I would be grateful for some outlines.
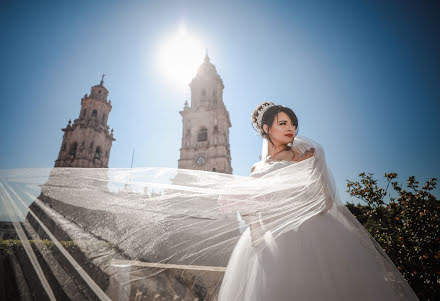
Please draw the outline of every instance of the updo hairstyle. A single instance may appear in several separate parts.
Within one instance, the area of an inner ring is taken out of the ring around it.
[[[274,105],[268,108],[264,113],[261,119],[261,125],[258,121],[259,119],[259,115],[263,109],[264,106],[271,104],[270,102],[265,102],[258,105],[255,109],[252,114],[252,124],[255,130],[259,133],[261,137],[266,138],[273,144],[268,134],[269,133],[264,132],[263,127],[264,124],[267,124],[270,129],[278,113],[283,112],[287,114],[293,123],[296,129],[296,133],[298,133],[298,120],[296,114],[290,108],[279,105]]]

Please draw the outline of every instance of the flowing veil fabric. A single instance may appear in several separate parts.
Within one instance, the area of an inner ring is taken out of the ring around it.
[[[263,144],[262,159],[249,177],[194,170],[166,168],[118,169],[89,169],[15,170],[3,171],[0,175],[0,196],[12,219],[25,216],[25,225],[35,225],[38,221],[35,217],[44,215],[47,225],[58,219],[60,226],[69,224],[69,237],[88,237],[89,241],[106,242],[106,247],[90,246],[82,253],[110,279],[101,282],[89,270],[90,278],[112,299],[115,293],[109,288],[120,274],[120,266],[114,263],[123,260],[126,266],[139,266],[139,262],[155,263],[158,267],[136,271],[136,281],[145,281],[164,270],[165,265],[193,267],[227,268],[225,273],[210,292],[204,295],[205,299],[226,301],[239,300],[368,300],[418,300],[414,293],[386,254],[341,202],[336,190],[332,176],[327,167],[323,150],[317,143],[304,137],[297,137],[291,146],[301,152],[313,146],[316,150],[313,157],[300,162],[266,160],[267,145]],[[243,226],[243,217],[252,227]]]

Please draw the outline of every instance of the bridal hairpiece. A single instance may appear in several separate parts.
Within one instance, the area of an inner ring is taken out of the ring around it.
[[[253,121],[253,125],[258,129],[262,129],[262,120],[264,113],[271,107],[276,105],[272,102],[266,102],[261,105],[262,106],[258,109],[258,113],[256,117],[256,121]]]

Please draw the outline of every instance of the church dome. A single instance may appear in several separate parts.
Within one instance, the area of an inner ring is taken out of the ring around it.
[[[222,87],[223,83],[221,78],[218,74],[215,65],[213,65],[210,61],[208,54],[206,54],[204,61],[197,71],[196,78],[211,79],[221,82]]]

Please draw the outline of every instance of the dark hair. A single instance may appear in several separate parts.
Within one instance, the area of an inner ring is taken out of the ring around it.
[[[275,105],[268,108],[263,114],[262,119],[261,125],[257,125],[256,129],[263,138],[267,137],[269,141],[273,144],[268,134],[269,133],[264,132],[263,127],[264,124],[267,124],[270,129],[278,113],[283,112],[287,114],[291,120],[296,129],[296,132],[298,132],[298,119],[295,113],[290,108],[279,105]],[[258,115],[263,105],[268,104],[265,102],[256,107],[256,108],[252,114],[252,120],[254,121],[258,120]]]

